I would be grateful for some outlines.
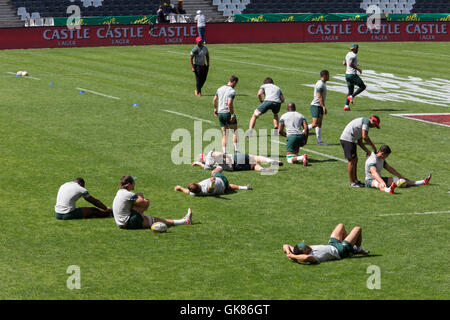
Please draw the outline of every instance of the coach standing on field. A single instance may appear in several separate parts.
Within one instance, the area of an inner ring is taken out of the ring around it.
[[[196,46],[192,50],[190,54],[190,63],[192,71],[195,73],[196,81],[196,85],[195,96],[202,97],[201,91],[203,86],[206,81],[209,69],[210,63],[209,54],[208,50],[206,46],[204,46],[203,41],[201,37],[196,37]]]

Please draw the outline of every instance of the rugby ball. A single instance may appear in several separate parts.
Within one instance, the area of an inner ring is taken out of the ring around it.
[[[156,223],[152,224],[151,229],[152,230],[156,232],[160,232],[161,233],[166,232],[168,228],[167,225],[162,222],[154,222]]]

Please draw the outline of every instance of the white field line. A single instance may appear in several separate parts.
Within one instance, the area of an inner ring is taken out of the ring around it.
[[[308,152],[316,154],[339,161],[346,163],[348,162],[347,160],[343,159],[319,152],[312,150],[301,147],[300,149],[302,149]],[[286,145],[286,143],[272,139],[272,143],[273,142],[281,144]]]
[[[303,73],[317,74],[317,72],[310,71],[306,70],[296,69],[285,67],[275,66],[271,65],[261,64],[243,61],[227,59],[219,58],[215,57],[214,60],[227,62],[238,63],[255,66],[269,68],[281,70],[290,71],[305,72]],[[185,55],[185,53],[178,52],[174,51],[166,51],[169,53],[183,55]]]
[[[25,76],[22,78],[27,78],[35,80],[42,80],[40,79],[35,77],[29,76]],[[16,75],[16,73],[10,72],[6,72],[7,74]]]
[[[448,211],[443,211],[425,212],[421,212],[403,213],[383,214],[377,215],[381,217],[390,216],[395,216],[412,215],[426,215],[441,214],[450,213],[450,210],[446,210]]]
[[[86,89],[80,88],[75,88],[78,90],[82,90],[86,92],[87,92],[101,96],[113,99],[120,100],[120,98],[108,95],[94,91]]]
[[[416,114],[389,114],[392,116],[403,118],[405,119],[418,121],[435,125],[445,126],[446,127],[450,127],[450,125],[446,124],[439,123],[431,121],[423,120],[424,119],[419,119],[408,117],[406,116],[411,115],[409,116],[418,115],[450,115],[449,113],[420,113]]]
[[[212,121],[203,119],[189,115],[173,111],[169,110],[163,110],[163,111],[177,115],[185,117],[192,119],[201,121],[209,123],[212,123]]]

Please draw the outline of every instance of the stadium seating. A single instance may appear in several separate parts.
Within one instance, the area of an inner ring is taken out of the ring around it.
[[[378,5],[382,13],[450,13],[450,0],[444,0],[320,0],[274,0],[270,1],[264,0],[213,0],[207,2],[215,7],[225,17],[241,13],[352,13],[365,12],[370,5]],[[71,4],[80,6],[82,16],[119,16],[149,14],[154,15],[160,4],[164,2],[160,0],[44,0],[10,0],[17,10],[17,14],[24,20],[31,19],[33,14],[39,14],[39,19],[49,17],[63,17],[68,16],[67,9]]]
[[[159,0],[135,0],[131,1],[125,0],[60,0],[56,1],[52,0],[11,0],[11,2],[19,11],[19,8],[24,8],[17,14],[23,17],[32,13],[39,13],[41,17],[63,17],[68,16],[67,12],[67,8],[72,5],[76,5],[80,7],[82,16],[125,16],[130,15],[155,14],[161,1]]]
[[[239,8],[240,12],[257,14],[258,13],[352,13],[365,12],[370,5],[375,5],[379,6],[381,13],[450,13],[450,0],[348,0],[344,1],[340,0],[276,0],[269,1],[261,0],[252,0],[246,5],[244,10]],[[214,0],[213,4],[223,1],[244,1],[240,0]]]

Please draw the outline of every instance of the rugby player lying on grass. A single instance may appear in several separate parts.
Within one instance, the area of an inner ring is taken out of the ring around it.
[[[346,258],[354,254],[362,254],[367,255],[371,252],[361,247],[362,239],[362,229],[358,226],[354,227],[348,235],[343,224],[339,223],[331,233],[329,241],[327,245],[307,245],[304,241],[294,246],[294,247],[287,244],[283,244],[283,251],[290,260],[294,261],[314,264],[331,260],[338,260]]]
[[[200,166],[206,170],[212,170],[219,167],[226,171],[242,171],[253,170],[261,172],[273,172],[273,169],[269,168],[265,168],[260,165],[263,164],[268,164],[281,166],[284,164],[280,161],[271,159],[267,157],[254,155],[237,153],[235,154],[227,154],[220,152],[216,152],[210,151],[207,155],[201,154],[197,156],[197,161],[193,162],[191,166]]]
[[[228,179],[222,174],[222,169],[218,167],[214,169],[211,173],[211,177],[202,181],[198,183],[189,183],[188,188],[184,188],[178,185],[175,187],[175,191],[181,191],[188,195],[197,196],[212,196],[224,194],[236,190],[252,190],[250,183],[246,186],[241,186],[229,183]]]

